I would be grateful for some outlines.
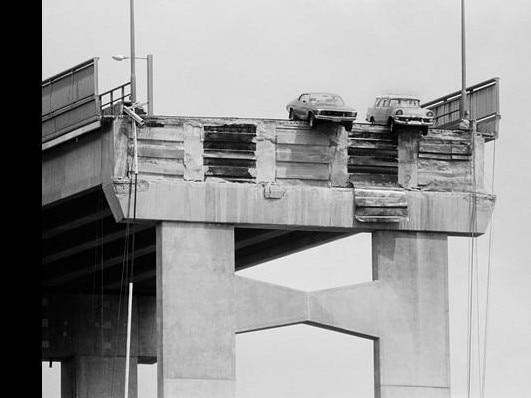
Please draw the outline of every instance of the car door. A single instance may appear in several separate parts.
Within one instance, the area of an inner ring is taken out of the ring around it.
[[[390,113],[390,109],[389,105],[390,101],[389,97],[382,100],[382,101],[379,108],[378,118],[379,122],[385,124],[388,122],[388,118]]]
[[[382,98],[378,98],[380,99],[377,99],[372,109],[371,110],[371,115],[374,119],[375,123],[380,123],[381,121],[381,115],[382,109],[381,107],[384,101]]]
[[[307,119],[308,115],[309,98],[309,94],[302,94],[299,99],[299,105],[296,109],[296,116],[300,119]]]
[[[366,121],[370,121],[371,117],[374,118],[375,109],[376,105],[378,102],[378,98],[376,98],[376,99],[372,106],[368,107],[366,115]]]
[[[381,105],[383,101],[381,98],[378,98],[375,102],[372,108],[370,108],[370,112],[369,121],[371,116],[374,118],[375,123],[378,123],[379,121],[379,113],[381,113]]]

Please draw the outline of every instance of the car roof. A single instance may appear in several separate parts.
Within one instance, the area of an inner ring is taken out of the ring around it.
[[[419,98],[417,96],[404,94],[383,94],[385,95],[380,95],[376,97],[377,99],[384,98],[389,98],[394,99],[398,98],[403,99],[410,99],[419,100]]]
[[[315,94],[324,95],[330,95],[339,96],[339,97],[341,96],[335,93],[327,92],[305,92],[299,95],[317,95]]]

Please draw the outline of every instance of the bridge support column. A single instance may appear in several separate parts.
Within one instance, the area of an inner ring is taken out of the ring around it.
[[[62,362],[61,367],[61,398],[98,398],[103,397],[116,398],[120,398],[124,396],[124,381],[125,357],[105,357],[97,356],[77,355],[68,360]],[[130,364],[129,391],[129,398],[137,398],[137,361],[136,357],[130,357]]]
[[[157,306],[158,398],[231,398],[235,396],[235,335],[234,284],[234,227],[225,225],[171,222],[160,222],[157,227]]]
[[[380,398],[443,398],[450,398],[449,329],[448,316],[447,235],[432,233],[393,232],[373,232],[373,267],[374,279],[378,280],[382,291],[377,322],[380,330],[380,337],[375,343],[376,396]]]

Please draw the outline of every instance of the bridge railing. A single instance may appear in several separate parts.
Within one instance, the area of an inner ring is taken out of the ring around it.
[[[109,114],[113,114],[113,109],[116,104],[125,102],[130,101],[131,97],[130,86],[130,81],[119,86],[107,91],[99,95],[100,101],[102,114],[106,115]]]
[[[493,78],[471,86],[466,89],[466,107],[469,111],[468,119],[476,121],[477,130],[483,134],[487,141],[497,138],[498,132],[498,122],[501,117],[499,111],[499,78]],[[455,128],[459,124],[460,118],[460,111],[461,91],[457,91],[452,93],[422,104],[422,107],[430,109],[434,112],[434,127],[441,128]]]
[[[98,58],[92,58],[54,76],[42,81],[42,143],[47,142],[73,130],[98,122],[101,116],[100,99],[97,90],[97,64]]]
[[[41,127],[43,150],[98,128],[101,126],[101,120],[104,115],[113,115],[117,104],[130,101],[131,96],[130,81],[101,94],[98,93],[98,57],[88,60],[42,81],[42,129]]]

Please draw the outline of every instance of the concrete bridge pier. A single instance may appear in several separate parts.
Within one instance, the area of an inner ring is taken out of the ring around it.
[[[88,398],[107,397],[116,398],[124,396],[124,381],[125,357],[107,357],[83,355],[77,355],[61,363],[61,398]],[[129,398],[137,398],[137,357],[130,357]]]
[[[450,398],[447,250],[447,235],[440,233],[389,231],[373,231],[373,282],[307,293],[301,292],[294,297],[295,301],[305,297],[306,305],[292,307],[289,299],[279,306],[279,299],[263,293],[283,288],[254,281],[253,286],[267,290],[260,292],[254,291],[250,307],[235,303],[252,293],[242,288],[248,280],[234,276],[234,229],[231,225],[163,221],[157,225],[157,306],[158,398],[202,397],[217,398],[235,398],[235,334],[245,329],[255,329],[282,324],[282,314],[286,311],[301,322],[370,337],[375,339],[375,397],[380,398]],[[255,326],[243,327],[237,323],[251,316]],[[263,312],[270,314],[270,322],[259,324]]]
[[[233,398],[235,394],[235,350],[234,261],[234,227],[230,225],[172,222],[163,222],[157,224],[157,282],[157,346],[158,398],[205,398]]]
[[[43,360],[61,361],[61,398],[124,398],[127,309],[127,300],[117,295],[63,293],[44,294],[42,313]],[[155,321],[154,321],[155,299],[135,297],[133,303],[129,376],[129,398],[137,398],[137,363],[155,363],[156,357],[154,350]]]
[[[372,322],[378,323],[379,337],[375,344],[376,397],[383,398],[421,397],[426,398],[450,398],[449,318],[447,261],[448,255],[447,236],[443,234],[412,232],[381,232],[373,232],[373,276],[380,291],[376,296],[378,302],[366,304],[373,309]]]

